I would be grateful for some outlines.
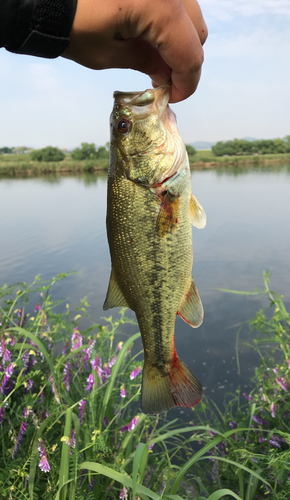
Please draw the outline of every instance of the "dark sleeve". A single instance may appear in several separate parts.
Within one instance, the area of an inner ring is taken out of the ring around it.
[[[9,51],[21,54],[31,55],[48,58],[54,58],[60,55],[70,43],[69,36],[75,14],[76,8],[77,0],[0,0],[0,47],[4,47]]]

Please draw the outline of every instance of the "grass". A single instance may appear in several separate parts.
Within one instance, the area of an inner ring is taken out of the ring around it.
[[[64,160],[59,162],[43,162],[31,161],[29,155],[25,154],[19,155],[0,155],[0,176],[26,176],[31,175],[36,176],[51,173],[65,174],[70,173],[97,172],[108,170],[108,159],[76,161],[78,160],[72,160],[70,154],[67,154]],[[195,155],[189,157],[190,164],[193,169],[198,168],[210,168],[229,167],[242,165],[257,166],[268,164],[281,164],[290,163],[290,154],[283,154],[250,156],[216,157],[211,150],[198,150]]]
[[[252,334],[252,346],[260,354],[261,366],[256,370],[251,393],[243,396],[238,391],[230,397],[223,411],[206,399],[192,411],[192,421],[186,424],[176,419],[171,421],[166,414],[155,417],[146,416],[139,411],[142,360],[131,349],[141,334],[136,333],[124,342],[119,342],[119,333],[129,322],[124,307],[117,322],[108,317],[103,324],[92,324],[82,332],[79,325],[82,316],[89,316],[86,298],[74,312],[62,301],[54,301],[51,292],[56,282],[69,277],[63,273],[50,281],[41,281],[38,275],[30,286],[25,283],[0,287],[0,443],[0,483],[1,499],[43,499],[68,500],[97,498],[101,500],[134,499],[148,500],[217,499],[260,500],[270,497],[279,500],[290,498],[289,412],[290,319],[281,297],[269,289],[269,277],[264,275],[264,292],[269,297],[270,308],[267,312],[259,311],[247,326]]]

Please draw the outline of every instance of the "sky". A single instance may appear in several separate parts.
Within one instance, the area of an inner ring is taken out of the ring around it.
[[[185,142],[226,140],[248,137],[267,139],[290,135],[290,0],[201,0],[200,4],[209,30],[209,36],[204,47],[205,57],[200,83],[195,94],[185,101],[172,105],[181,135]],[[151,87],[149,76],[129,70],[113,70],[93,71],[61,57],[51,60],[9,53],[4,49],[0,49],[0,147],[24,146],[38,148],[50,145],[71,150],[84,142],[104,145],[109,139],[109,118],[113,103],[113,91],[118,90],[127,91],[144,90]]]

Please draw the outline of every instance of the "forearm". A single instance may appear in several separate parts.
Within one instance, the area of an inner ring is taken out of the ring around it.
[[[69,35],[72,26],[76,8],[77,0],[0,0],[0,47],[4,47],[11,52],[49,58],[54,58],[60,55],[70,43]]]

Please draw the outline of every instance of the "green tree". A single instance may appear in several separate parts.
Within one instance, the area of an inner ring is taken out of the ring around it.
[[[2,147],[1,149],[0,147],[0,154],[12,154],[13,152],[13,148],[6,147]]]
[[[30,156],[32,160],[41,162],[42,161],[48,162],[55,161],[60,161],[64,160],[65,155],[64,154],[61,150],[55,147],[49,146],[46,147],[38,150],[31,151]]]
[[[92,159],[97,158],[97,153],[96,148],[94,143],[88,143],[85,142],[81,143],[81,148],[77,148],[73,150],[71,155],[74,160],[81,160]]]
[[[109,157],[109,151],[104,146],[100,146],[96,152],[97,158],[100,159],[108,159]]]
[[[192,156],[196,154],[196,151],[194,147],[190,145],[185,145],[188,156]]]

